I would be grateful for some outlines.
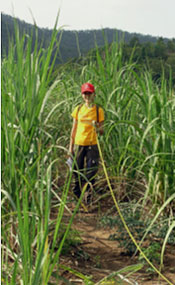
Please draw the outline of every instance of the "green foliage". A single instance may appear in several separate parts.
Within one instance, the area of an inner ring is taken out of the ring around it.
[[[128,204],[128,205],[124,203],[125,204],[121,204],[121,208],[122,207],[121,211],[126,223],[130,230],[132,234],[138,243],[141,241],[144,234],[151,223],[152,219],[148,217],[145,219],[143,212],[137,208],[135,204]],[[109,238],[111,240],[115,240],[119,242],[120,247],[124,249],[127,255],[132,255],[136,252],[136,248],[125,229],[122,222],[118,216],[104,216],[101,220],[101,226],[108,227],[112,228],[117,227],[116,233],[110,235]],[[154,250],[154,246],[152,249],[152,239],[156,239],[160,240],[156,244],[162,244],[167,232],[169,227],[166,219],[162,218],[153,225],[147,234],[147,241],[149,242],[150,252],[151,255],[151,249]],[[168,244],[175,245],[175,230],[173,230],[170,235],[168,239]],[[160,262],[160,257],[159,261]]]
[[[172,81],[174,85],[175,83],[175,67],[174,63],[175,49],[175,41],[174,39],[167,41],[166,41],[162,38],[157,39],[156,43],[150,42],[142,43],[140,42],[138,37],[134,37],[130,40],[129,44],[125,43],[124,46],[123,57],[124,55],[124,62],[128,61],[130,57],[130,55],[134,47],[134,49],[133,60],[137,62],[137,64],[142,66],[145,65],[151,71],[152,75],[154,81],[158,81],[161,79],[162,73],[162,69],[164,66],[165,74],[165,78],[168,79],[171,71],[172,75]]]
[[[71,248],[74,247],[78,246],[81,242],[81,238],[79,232],[77,230],[71,229],[70,229],[63,245],[62,253],[63,255],[68,253],[69,251],[70,253]],[[63,236],[64,236],[66,229],[66,224],[65,226],[64,224],[60,226],[58,238],[56,243],[56,247],[59,248],[59,245]],[[54,233],[51,233],[51,239],[53,234]]]
[[[115,234],[111,234],[109,237],[110,240],[117,240],[119,243],[120,247],[124,249],[128,255],[133,255],[136,250],[136,248],[125,229],[123,224],[121,220],[120,220],[118,216],[113,217],[109,216],[104,216],[101,221],[102,225],[104,226],[108,226],[112,227],[117,226],[117,230]],[[141,218],[141,212],[131,207],[126,207],[121,210],[121,211],[126,223],[137,242],[139,242],[140,241],[147,226],[147,222],[144,222]]]
[[[143,250],[143,252],[150,261],[154,263],[154,262],[159,263],[160,261],[160,253],[161,247],[159,243],[158,242],[154,242],[152,243],[146,248],[141,249]],[[139,257],[139,260],[143,260],[143,256],[141,254]]]
[[[153,242],[146,248],[142,248],[142,250],[145,255],[153,264],[158,264],[156,265],[160,264],[160,253],[161,247],[159,243],[157,242]],[[145,264],[146,266],[146,263],[144,258],[141,253],[139,256],[139,260]],[[150,267],[149,267],[145,270],[150,273],[154,273],[153,269]]]

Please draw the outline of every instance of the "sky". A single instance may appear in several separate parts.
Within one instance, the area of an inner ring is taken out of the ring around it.
[[[69,30],[85,30],[107,28],[114,28],[133,33],[139,33],[153,36],[170,38],[175,38],[175,0],[1,0],[0,8],[2,12],[8,15],[14,16],[28,23],[34,24],[34,19],[38,27],[52,29],[54,26],[57,14],[60,9],[60,12],[58,24],[58,28],[63,26],[64,29]]]

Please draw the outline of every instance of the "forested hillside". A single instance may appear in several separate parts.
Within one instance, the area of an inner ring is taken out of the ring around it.
[[[152,71],[152,75],[154,80],[158,80],[161,78],[162,72],[164,73],[166,79],[172,78],[173,83],[175,84],[175,39],[170,40],[166,42],[163,38],[160,38],[154,43],[149,42],[141,44],[139,41],[139,39],[135,37],[131,40],[129,44],[124,44],[123,51],[125,61],[126,59],[127,61],[130,57],[134,47],[133,60],[134,61],[136,61],[139,65],[143,67],[145,66]]]
[[[95,42],[99,46],[104,46],[104,36],[101,30],[96,30],[74,31],[67,31],[66,30],[58,32],[58,40],[61,35],[60,52],[63,62],[71,58],[73,58],[83,54],[91,49],[95,47]],[[141,43],[150,42],[155,43],[157,40],[157,38],[148,35],[146,36],[139,34],[134,34],[115,29],[103,29],[104,33],[108,42],[111,43],[117,35],[119,41],[124,38],[125,42],[127,43],[131,41],[133,37],[137,37]],[[14,18],[5,14],[1,14],[1,26],[2,48],[2,54],[8,51],[9,37],[12,38],[14,35]],[[38,39],[40,43],[42,43],[43,47],[47,47],[50,41],[52,33],[52,30],[47,29],[43,28],[38,28]],[[24,33],[31,34],[34,26],[18,19],[16,19],[20,30],[22,35]],[[61,61],[60,57],[57,61]]]
[[[160,78],[163,66],[165,69],[165,77],[168,78],[171,70],[173,83],[175,83],[175,39],[169,40],[165,38],[158,38],[147,35],[143,35],[134,33],[130,33],[115,29],[105,28],[107,29],[101,30],[71,31],[61,30],[58,34],[59,53],[56,58],[56,64],[64,63],[72,59],[79,58],[87,54],[87,52],[95,48],[96,43],[100,47],[104,46],[106,40],[110,45],[116,38],[118,42],[123,44],[123,57],[124,61],[128,61],[135,46],[135,50],[133,54],[133,60],[142,65],[145,65],[153,70],[153,76],[156,80]],[[5,14],[1,14],[1,28],[2,58],[8,53],[9,42],[14,38],[14,18]],[[48,48],[51,39],[52,30],[42,28],[38,28],[38,38],[39,46],[43,48]],[[34,28],[34,26],[18,19],[16,19],[20,30],[20,34],[27,34],[31,35]],[[35,37],[35,32],[33,38],[33,47],[34,49]]]

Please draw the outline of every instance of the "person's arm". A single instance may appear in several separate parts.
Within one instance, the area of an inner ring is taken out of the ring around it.
[[[97,123],[97,130],[101,136],[102,135],[104,134],[104,121]]]
[[[77,123],[79,122],[75,119],[73,119],[73,124],[71,132],[70,140],[69,149],[69,155],[73,155],[73,151],[74,147],[75,138],[77,127]]]
[[[96,129],[96,133],[97,132],[101,135],[103,135],[104,131],[104,121],[98,123],[95,121],[93,121],[92,124],[95,128]]]
[[[100,107],[98,107],[98,114],[97,118],[98,122],[96,122],[96,126],[97,132],[101,135],[105,134],[104,133],[104,110]]]

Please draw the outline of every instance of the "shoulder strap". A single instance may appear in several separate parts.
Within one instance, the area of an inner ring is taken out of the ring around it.
[[[99,107],[100,106],[96,105],[96,109],[97,119],[97,123],[99,123]]]

